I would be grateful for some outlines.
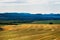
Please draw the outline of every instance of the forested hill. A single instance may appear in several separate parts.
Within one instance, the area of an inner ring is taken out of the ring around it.
[[[37,20],[60,20],[60,14],[36,14],[24,13],[0,13],[0,20],[34,20],[32,21]]]

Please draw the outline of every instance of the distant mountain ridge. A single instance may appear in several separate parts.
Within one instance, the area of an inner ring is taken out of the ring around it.
[[[24,13],[1,13],[0,16],[0,20],[34,20],[32,21],[37,20],[60,20],[60,14],[36,14]]]

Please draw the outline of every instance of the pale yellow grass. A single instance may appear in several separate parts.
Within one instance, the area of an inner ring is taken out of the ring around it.
[[[1,28],[4,28],[6,30],[13,30],[22,29],[33,28],[31,29],[39,28],[50,29],[54,28],[55,29],[60,28],[60,24],[21,24],[19,25],[6,25]]]
[[[7,25],[1,26],[4,30],[0,32],[0,40],[60,40],[60,24],[21,24],[17,25]]]

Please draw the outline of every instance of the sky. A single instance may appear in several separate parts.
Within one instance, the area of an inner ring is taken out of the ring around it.
[[[0,12],[3,12],[1,13],[6,12],[23,12],[36,13],[60,13],[60,0],[0,0]]]

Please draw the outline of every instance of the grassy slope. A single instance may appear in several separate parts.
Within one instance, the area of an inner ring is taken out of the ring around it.
[[[9,24],[22,24],[23,23],[24,25],[25,22],[17,20],[0,20],[0,25],[3,25],[6,24],[4,25]],[[30,22],[34,24],[34,23],[43,24],[50,24],[48,23],[60,24],[60,20],[43,20],[41,21],[42,20],[38,21]],[[25,24],[29,24],[28,23],[30,24],[31,23],[26,21],[27,23]],[[1,24],[1,23],[2,23],[3,24]]]
[[[43,21],[36,21],[31,23],[35,23],[46,24],[52,23],[56,24],[60,24],[60,20],[47,20]]]
[[[6,25],[3,27],[3,26],[2,27],[4,28],[4,27],[13,27],[11,30],[2,31],[0,32],[0,40],[54,40],[55,39],[55,40],[60,40],[60,25],[59,24],[53,24],[53,25],[50,25],[50,24],[21,24],[21,25],[8,25],[9,26]],[[13,28],[15,28],[13,29]],[[14,30],[15,29],[15,30]]]

